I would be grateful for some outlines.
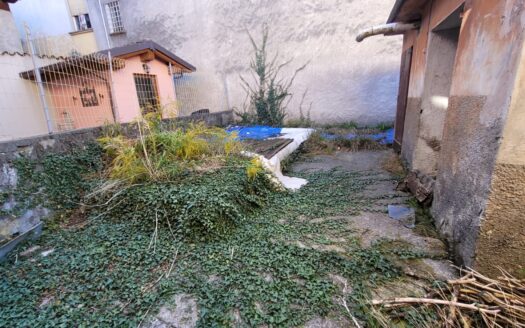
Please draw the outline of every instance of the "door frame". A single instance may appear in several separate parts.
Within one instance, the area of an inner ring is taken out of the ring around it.
[[[399,89],[398,93],[397,104],[396,118],[394,128],[394,141],[393,146],[395,151],[400,152],[401,150],[403,138],[405,120],[407,104],[408,100],[408,94],[410,78],[412,58],[413,51],[413,47],[410,47],[402,53],[400,73]]]

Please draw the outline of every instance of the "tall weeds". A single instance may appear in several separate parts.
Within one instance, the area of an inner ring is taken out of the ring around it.
[[[110,179],[119,180],[129,183],[134,183],[148,181],[161,181],[175,178],[184,171],[197,167],[204,167],[214,161],[214,168],[217,162],[225,157],[239,153],[241,149],[241,144],[235,140],[235,135],[229,134],[222,129],[213,127],[209,127],[203,124],[191,124],[186,128],[177,127],[172,130],[162,130],[159,118],[157,114],[148,114],[145,118],[137,122],[138,138],[131,138],[121,135],[108,135],[101,138],[99,140],[111,162],[107,170],[108,175]]]

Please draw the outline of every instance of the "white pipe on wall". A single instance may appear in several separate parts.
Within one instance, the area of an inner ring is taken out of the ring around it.
[[[385,24],[372,27],[367,29],[360,32],[356,38],[356,42],[360,42],[367,38],[372,36],[381,34],[386,35],[392,35],[401,34],[407,31],[419,28],[420,23],[392,23],[390,24]]]

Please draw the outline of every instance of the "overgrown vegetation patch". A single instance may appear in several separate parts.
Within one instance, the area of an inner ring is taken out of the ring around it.
[[[372,181],[358,178],[355,174],[335,171],[303,175],[311,182],[297,193],[268,193],[260,196],[268,205],[252,211],[242,211],[242,217],[233,233],[204,241],[186,239],[166,227],[157,230],[151,219],[157,216],[167,218],[165,198],[147,200],[153,202],[146,221],[139,219],[143,210],[129,206],[101,216],[93,213],[90,224],[79,230],[63,230],[53,234],[45,234],[38,243],[42,251],[53,248],[54,252],[45,257],[36,253],[27,257],[14,253],[0,268],[3,279],[0,288],[0,327],[16,322],[21,326],[56,325],[108,325],[133,326],[145,321],[175,294],[186,293],[196,298],[199,310],[199,327],[231,325],[234,319],[233,313],[237,310],[245,326],[266,325],[287,327],[302,324],[313,317],[335,312],[344,316],[347,310],[333,303],[333,297],[344,297],[355,315],[365,320],[366,307],[362,305],[370,287],[397,276],[400,272],[389,259],[394,251],[375,247],[364,249],[352,238],[343,239],[339,244],[345,251],[341,253],[297,245],[297,240],[308,240],[320,244],[329,236],[342,238],[350,235],[341,222],[335,220],[312,224],[310,219],[357,212],[361,200],[356,195]],[[200,192],[203,187],[214,191],[220,182],[225,185],[247,175],[244,167],[233,167],[222,172],[216,172],[196,178],[193,191]],[[344,296],[329,278],[330,273],[347,278],[353,293]],[[163,187],[155,186],[153,195],[158,198]]]

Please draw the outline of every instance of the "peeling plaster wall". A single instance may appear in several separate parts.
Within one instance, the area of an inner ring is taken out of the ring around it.
[[[400,36],[371,38],[361,43],[354,42],[355,37],[360,29],[383,23],[393,5],[395,0],[369,0],[365,2],[357,0],[305,0],[301,1],[267,0],[242,1],[196,0],[191,1],[173,0],[141,1],[137,0],[120,1],[126,35],[112,38],[113,46],[144,39],[151,39],[166,47],[196,66],[198,70],[192,77],[197,84],[199,107],[216,111],[234,107],[242,108],[246,96],[240,85],[239,75],[249,76],[247,69],[251,60],[252,48],[245,30],[249,30],[258,40],[263,23],[267,23],[270,29],[270,49],[272,53],[278,52],[283,60],[294,59],[286,73],[310,61],[308,66],[297,78],[292,91],[295,95],[290,105],[292,116],[298,117],[300,101],[303,93],[308,90],[304,103],[305,110],[312,103],[311,118],[321,122],[336,122],[354,120],[362,124],[369,124],[394,120],[399,74],[401,40]],[[97,0],[87,0],[100,48],[107,48]]]
[[[525,14],[525,0],[502,0],[500,1],[473,1],[467,4],[460,35],[449,105],[446,116],[432,212],[437,222],[438,227],[448,240],[459,263],[469,266],[475,265],[486,271],[491,272],[476,257],[509,255],[503,264],[511,267],[511,261],[519,257],[516,247],[506,248],[502,244],[499,248],[492,248],[497,242],[487,246],[493,250],[497,249],[497,253],[486,253],[483,236],[478,240],[480,229],[484,231],[487,220],[498,226],[507,224],[503,210],[491,217],[490,206],[487,207],[489,196],[497,203],[505,204],[499,195],[502,191],[511,196],[505,199],[515,201],[520,205],[521,197],[514,188],[523,184],[520,180],[512,186],[504,186],[512,181],[502,177],[509,174],[521,180],[522,174],[512,168],[496,166],[496,159],[513,93],[517,70],[524,38]],[[519,245],[515,235],[506,235],[506,244]],[[511,225],[518,234],[523,234],[522,225]],[[503,207],[509,210],[513,207]]]

